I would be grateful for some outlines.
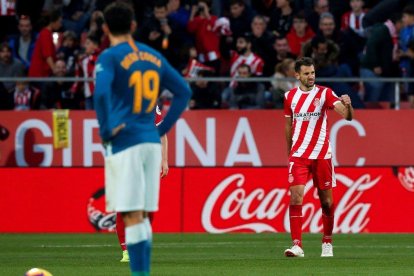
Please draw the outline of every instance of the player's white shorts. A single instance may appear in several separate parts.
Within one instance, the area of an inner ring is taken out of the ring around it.
[[[105,184],[106,208],[108,212],[113,211],[121,212],[141,210],[148,211],[158,211],[160,177],[161,155],[161,145],[156,143],[142,143],[112,155],[105,156]]]

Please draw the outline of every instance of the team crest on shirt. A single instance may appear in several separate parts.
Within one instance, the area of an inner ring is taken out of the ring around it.
[[[294,101],[291,105],[292,108],[294,109],[295,108],[297,103],[295,102]]]
[[[314,106],[316,107],[320,106],[320,99],[318,98],[316,98],[313,103]]]

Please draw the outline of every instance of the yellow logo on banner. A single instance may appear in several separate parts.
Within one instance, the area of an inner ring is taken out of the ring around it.
[[[54,111],[53,112],[53,134],[54,148],[65,148],[69,147],[69,110],[56,110]]]

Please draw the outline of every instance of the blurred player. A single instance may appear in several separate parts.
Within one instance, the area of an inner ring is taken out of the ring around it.
[[[119,262],[129,262],[129,256],[126,245],[125,240],[125,225],[123,221],[121,213],[116,213],[116,231],[119,243],[121,247],[123,253],[122,258]],[[169,170],[168,163],[168,142],[167,135],[161,136],[161,150],[162,154],[161,169],[161,178],[163,178],[167,175]],[[155,115],[155,123],[157,127],[162,121],[161,111],[157,105]],[[151,224],[152,224],[154,213],[150,211],[147,215]]]
[[[289,208],[291,235],[294,246],[284,251],[286,257],[305,257],[302,245],[302,208],[305,185],[308,179],[312,175],[313,185],[317,188],[322,210],[323,231],[322,248],[322,257],[333,257],[332,236],[334,221],[334,204],[332,188],[336,186],[336,182],[332,160],[330,143],[328,138],[329,134],[327,128],[327,109],[333,109],[348,121],[353,119],[353,109],[348,95],[342,95],[339,99],[330,88],[315,85],[315,71],[313,59],[307,57],[296,60],[295,67],[296,77],[300,82],[300,86],[285,93],[284,107],[286,120],[285,129],[289,160],[288,181],[290,185],[290,204]]]
[[[103,27],[111,42],[111,47],[103,52],[98,59],[96,67],[96,85],[94,99],[94,105],[99,123],[100,136],[106,146],[105,171],[106,207],[107,211],[121,212],[124,220],[126,244],[130,259],[131,276],[150,274],[150,262],[152,234],[151,226],[148,219],[144,219],[144,212],[158,211],[160,167],[161,161],[161,150],[160,139],[173,125],[187,106],[191,93],[188,85],[185,81],[158,52],[143,44],[133,41],[131,32],[135,27],[134,14],[130,6],[123,2],[114,2],[107,7],[104,12],[105,23]],[[171,106],[161,125],[157,128],[154,123],[154,111],[159,93],[160,87],[168,89],[174,96]]]

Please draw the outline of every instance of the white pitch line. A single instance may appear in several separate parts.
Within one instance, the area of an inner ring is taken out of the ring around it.
[[[154,242],[153,245],[154,248],[190,248],[188,247],[197,248],[210,248],[222,246],[243,247],[256,247],[265,242],[235,242],[237,243],[229,242],[219,242],[197,243],[187,243],[189,242],[181,243],[160,243]],[[118,247],[118,245],[108,244],[75,244],[73,245],[46,245],[34,246],[37,248],[99,248],[103,248]],[[386,249],[398,248],[409,249],[414,249],[414,245],[348,245],[334,245],[335,248],[366,248],[373,249],[377,248]],[[283,242],[274,242],[273,245],[284,245],[288,246],[288,243]]]

